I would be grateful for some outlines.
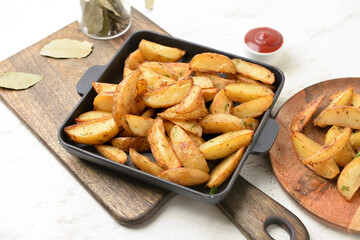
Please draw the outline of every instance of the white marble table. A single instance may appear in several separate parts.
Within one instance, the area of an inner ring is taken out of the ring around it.
[[[0,102],[1,121],[0,132],[1,159],[0,164],[0,239],[189,239],[194,236],[198,239],[246,239],[241,233],[216,206],[208,205],[178,196],[171,200],[157,216],[144,224],[129,228],[118,224],[92,197],[60,163],[32,134],[2,102]],[[341,77],[360,77],[360,71],[360,1],[355,0],[343,1],[330,0],[316,1],[229,1],[200,1],[188,0],[176,1],[156,0],[152,11],[145,9],[143,0],[132,0],[132,5],[174,36],[233,53],[243,55],[242,42],[243,34],[249,29],[260,26],[268,26],[280,30],[285,38],[285,54],[283,60],[277,65],[286,75],[285,85],[273,113],[291,96],[302,88],[324,80]],[[27,47],[75,20],[79,14],[78,0],[27,1],[2,1],[0,9],[0,61]],[[320,223],[293,200],[279,185],[271,169],[268,158],[250,157],[241,173],[249,181],[298,216],[306,226],[312,239],[359,239],[359,235],[352,235],[335,230]],[[275,227],[270,233],[278,239],[289,239],[287,233]]]

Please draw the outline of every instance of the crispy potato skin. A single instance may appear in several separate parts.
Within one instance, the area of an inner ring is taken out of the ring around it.
[[[193,168],[189,168],[181,167],[183,168],[179,168],[169,169],[163,172],[159,175],[159,177],[184,186],[189,186],[198,185],[207,182],[209,178],[209,174],[205,172],[198,169]]]
[[[231,73],[235,73],[236,69],[234,63],[227,57],[223,55],[215,53],[202,53],[194,56],[190,62],[190,67],[193,71],[206,72],[212,72]]]
[[[257,80],[267,84],[273,84],[275,80],[275,77],[273,73],[264,67],[261,66],[256,64],[252,63],[239,59],[233,59],[234,64],[236,69],[236,72],[249,77],[255,80]]]
[[[129,150],[129,154],[132,162],[133,162],[136,167],[143,171],[153,175],[156,176],[157,176],[163,172],[164,170],[158,165],[152,161],[147,157],[138,153],[135,149],[131,148]]]
[[[113,146],[107,145],[96,145],[94,146],[99,153],[105,157],[113,161],[123,164],[126,162],[127,158],[127,156],[125,152],[119,148]]]
[[[346,200],[350,201],[353,196],[360,186],[360,157],[358,157],[350,162],[342,171],[338,179],[337,186],[340,193]]]
[[[118,137],[111,139],[111,141],[110,141],[112,145],[121,149],[125,152],[128,153],[130,149],[131,148],[132,148],[138,152],[146,152],[150,151],[150,147],[147,138],[143,137]]]
[[[185,55],[186,51],[176,48],[166,46],[152,42],[151,42],[144,39],[139,43],[139,49],[142,56],[148,61],[170,62],[175,62],[177,61]]]

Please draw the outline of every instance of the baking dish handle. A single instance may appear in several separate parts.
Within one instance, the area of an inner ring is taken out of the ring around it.
[[[257,139],[255,143],[251,153],[255,155],[262,155],[268,153],[272,146],[278,134],[279,130],[279,125],[274,119],[270,118],[269,118],[265,124],[264,128],[263,129]]]
[[[104,65],[97,65],[90,67],[81,78],[77,84],[76,89],[78,94],[81,96],[85,95],[91,88],[92,86],[92,82],[97,80],[99,77],[104,71],[106,66]]]

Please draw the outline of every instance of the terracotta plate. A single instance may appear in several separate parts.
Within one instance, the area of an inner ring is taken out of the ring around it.
[[[280,127],[278,136],[270,152],[271,163],[275,174],[282,187],[299,203],[305,208],[315,215],[324,223],[341,230],[360,234],[360,191],[357,192],[351,201],[346,201],[339,193],[336,186],[337,178],[330,181],[319,176],[305,166],[301,164],[293,148],[290,136],[290,124],[294,116],[301,107],[313,99],[321,94],[326,94],[327,98],[323,102],[314,116],[316,116],[329,102],[329,96],[350,86],[354,86],[354,92],[360,93],[360,78],[343,78],[325,81],[311,86],[299,92],[289,99],[280,109],[275,119],[279,123]],[[314,127],[311,120],[302,132],[320,144],[324,143],[325,134],[329,127],[323,129]]]

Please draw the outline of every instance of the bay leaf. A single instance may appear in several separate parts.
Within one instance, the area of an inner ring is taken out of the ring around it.
[[[42,48],[40,52],[40,55],[45,56],[56,58],[82,58],[86,57],[91,53],[92,49],[92,45],[90,42],[86,41],[81,41],[70,39],[64,38],[66,39],[60,39],[54,40],[49,43]]]
[[[5,72],[0,78],[0,87],[16,90],[19,90],[26,89],[34,85],[43,79],[43,76],[36,74],[21,72]]]
[[[111,11],[117,16],[121,16],[120,15],[115,8],[112,3],[108,0],[96,0],[96,1],[98,5]]]
[[[96,2],[96,0],[88,0],[90,1],[86,3],[84,7],[83,14],[82,18],[87,28],[88,33],[91,34],[96,34],[100,32],[103,28],[104,17],[103,14],[103,9]]]
[[[151,10],[153,9],[154,0],[145,0],[145,8]]]

